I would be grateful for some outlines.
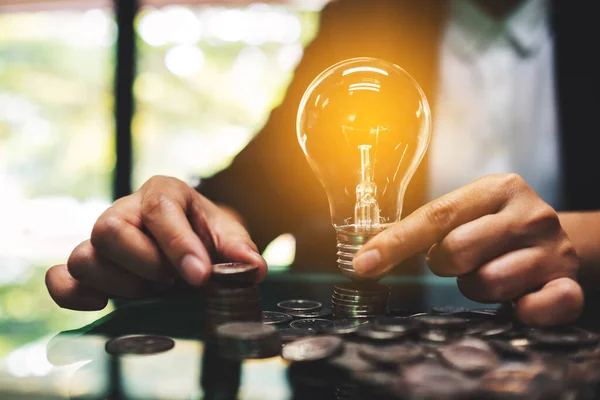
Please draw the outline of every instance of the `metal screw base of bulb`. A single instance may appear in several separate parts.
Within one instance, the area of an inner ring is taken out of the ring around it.
[[[375,282],[379,281],[381,277],[363,277],[358,275],[353,268],[352,262],[356,254],[363,244],[367,242],[371,238],[376,235],[379,231],[368,231],[366,232],[341,230],[337,232],[337,263],[339,268],[343,275],[356,282],[362,282],[366,281]]]

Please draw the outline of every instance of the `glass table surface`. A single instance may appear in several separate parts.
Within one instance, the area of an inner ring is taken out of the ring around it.
[[[222,394],[207,394],[206,386],[215,375],[229,386],[225,391],[241,399],[295,399],[287,374],[289,363],[279,356],[265,359],[246,360],[230,368],[219,361],[203,339],[203,317],[201,295],[195,291],[184,295],[130,302],[121,306],[105,317],[79,329],[58,333],[48,341],[45,347],[46,357],[52,367],[41,376],[18,377],[5,371],[0,372],[0,398],[28,398],[35,399],[74,398],[190,399],[225,398]],[[385,277],[381,282],[391,286],[389,308],[420,312],[429,310],[433,306],[451,306],[490,308],[491,306],[474,303],[458,295],[454,281],[430,276],[416,277],[394,277]],[[317,300],[328,308],[333,285],[348,281],[343,276],[334,274],[271,273],[259,286],[262,310],[276,311],[278,301],[297,298]],[[143,334],[166,336],[174,340],[175,346],[169,351],[148,355],[111,356],[105,349],[107,341],[117,336]],[[576,324],[596,332],[600,331],[593,313],[587,313]],[[228,374],[232,375],[224,380],[220,378]],[[431,292],[435,293],[433,304]]]

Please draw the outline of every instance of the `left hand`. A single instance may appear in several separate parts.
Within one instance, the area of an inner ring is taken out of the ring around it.
[[[366,276],[379,276],[411,256],[429,249],[426,261],[434,274],[445,277],[457,277],[458,288],[467,297],[475,301],[489,303],[514,301],[516,315],[525,324],[539,326],[549,326],[570,322],[579,316],[583,307],[583,293],[576,280],[579,263],[574,247],[561,225],[556,211],[546,203],[516,174],[485,176],[436,200],[429,203],[376,236],[364,245],[354,258],[354,267],[358,274]]]

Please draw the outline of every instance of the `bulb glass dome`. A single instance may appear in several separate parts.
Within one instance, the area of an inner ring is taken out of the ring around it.
[[[323,71],[308,87],[301,101],[297,117],[297,134],[299,142],[312,168],[325,188],[329,200],[331,219],[340,239],[340,234],[365,234],[354,244],[359,244],[401,217],[404,193],[427,149],[431,135],[431,116],[427,99],[416,81],[405,70],[394,64],[375,58],[355,58],[340,62]],[[353,250],[348,255],[347,264],[351,265]]]

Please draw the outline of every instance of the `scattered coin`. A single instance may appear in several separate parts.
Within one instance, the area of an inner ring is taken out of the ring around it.
[[[479,374],[495,368],[499,363],[499,359],[487,343],[481,340],[475,339],[467,339],[442,347],[439,351],[442,358],[447,364],[464,373],[471,374]]]
[[[414,320],[409,318],[401,317],[381,317],[374,320],[373,325],[378,329],[387,331],[400,332],[404,333],[409,334],[415,331],[417,327]]]
[[[468,320],[461,318],[453,316],[443,315],[433,315],[427,314],[425,315],[420,315],[412,316],[411,318],[419,322],[424,328],[429,329],[441,329],[449,331],[455,331],[464,329],[466,327]]]
[[[451,370],[433,362],[426,362],[414,365],[404,369],[403,374],[408,387],[411,398],[422,399],[470,399],[477,388],[477,381],[466,376],[456,371]]]
[[[288,322],[292,320],[292,316],[288,314],[280,312],[274,311],[262,311],[262,320],[263,324],[269,325],[274,324],[282,324]]]
[[[324,307],[322,308],[317,310],[311,311],[295,311],[291,310],[287,311],[288,314],[295,318],[320,318],[331,315],[333,311],[329,308]]]
[[[509,358],[521,359],[530,357],[531,353],[526,346],[521,346],[513,344],[512,341],[508,341],[496,339],[491,339],[493,340],[489,340],[490,345],[494,348],[494,350],[504,357]]]
[[[470,310],[464,307],[450,306],[438,306],[436,307],[432,307],[431,310],[432,314],[436,314],[449,315],[463,312],[467,312]]]
[[[309,337],[296,340],[286,345],[282,350],[282,357],[288,361],[301,362],[315,361],[330,357],[341,351],[343,347],[343,340],[335,336],[324,335],[322,336]]]
[[[298,329],[309,329],[319,333],[324,331],[332,327],[333,327],[333,322],[329,320],[316,318],[309,318],[303,319],[296,320],[290,323],[290,327]]]
[[[481,379],[480,384],[481,390],[489,397],[494,399],[517,398],[521,399],[536,398],[534,394],[540,390],[535,386],[536,377],[544,373],[543,367],[538,364],[509,363],[486,373]]]
[[[308,329],[285,328],[277,330],[282,342],[288,342],[292,341],[309,336],[317,335],[315,331]]]
[[[328,363],[332,366],[344,372],[356,373],[370,371],[375,371],[376,369],[375,365],[367,361],[362,357],[360,356],[359,352],[362,345],[358,343],[350,341],[345,341],[344,343],[343,350],[337,355],[328,360]]]
[[[360,326],[369,323],[365,320],[353,319],[342,319],[333,321],[333,326],[325,329],[325,333],[333,335],[349,335],[354,333],[358,330]]]
[[[599,340],[599,336],[596,334],[580,328],[572,327],[558,327],[560,328],[544,329],[529,329],[528,336],[534,345],[545,347],[562,347],[560,348],[587,346],[597,344]]]
[[[290,300],[282,301],[277,304],[278,307],[287,311],[310,311],[319,309],[323,306],[320,302],[309,300],[299,299]]]
[[[513,324],[510,322],[497,322],[499,323],[494,323],[490,326],[483,330],[477,335],[480,337],[490,338],[494,337],[505,336],[513,329]]]
[[[154,354],[168,351],[174,347],[175,343],[172,339],[163,336],[149,335],[130,335],[126,336],[118,337],[107,342],[105,346],[106,352],[113,355],[125,355],[129,354],[144,355]]]
[[[359,354],[368,361],[386,366],[394,366],[411,363],[419,360],[424,357],[424,350],[419,346],[412,343],[406,343],[404,344],[397,344],[376,346],[372,345],[368,345],[362,346],[359,350]]]
[[[385,330],[377,328],[374,324],[366,324],[359,327],[356,332],[356,335],[364,339],[367,339],[373,341],[388,341],[397,340],[402,338],[406,336],[406,332]]]

